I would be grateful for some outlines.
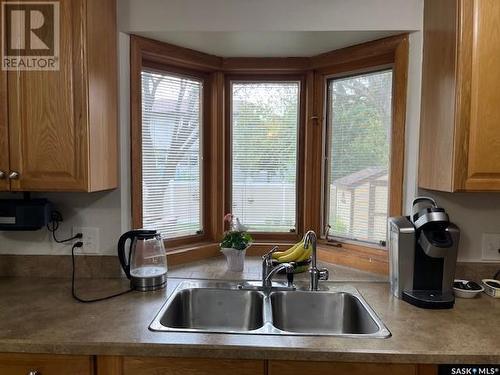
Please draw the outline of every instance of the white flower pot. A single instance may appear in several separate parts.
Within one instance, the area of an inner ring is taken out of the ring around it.
[[[247,249],[242,250],[238,250],[233,248],[221,248],[221,252],[225,255],[227,263],[227,270],[231,272],[242,272],[244,268],[245,255]]]

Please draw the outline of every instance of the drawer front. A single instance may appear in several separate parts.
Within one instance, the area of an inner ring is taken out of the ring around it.
[[[395,375],[417,375],[417,366],[410,364],[388,364],[366,363],[323,362],[295,361],[269,361],[269,375],[286,375],[303,373],[309,375],[384,375],[388,374]]]
[[[205,359],[201,358],[158,358],[126,357],[123,361],[123,375],[235,375],[264,375],[265,371],[264,361],[252,360]]]
[[[45,355],[39,354],[12,354],[6,353],[0,355],[0,374],[3,375],[93,375],[93,364],[92,357],[88,356]]]

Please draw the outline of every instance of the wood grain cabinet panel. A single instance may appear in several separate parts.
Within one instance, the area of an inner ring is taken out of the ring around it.
[[[465,188],[472,190],[500,190],[500,94],[499,90],[500,82],[500,27],[498,23],[500,16],[500,2],[496,0],[474,0],[473,18],[472,47],[471,106],[468,165],[468,175]]]
[[[92,357],[88,356],[49,355],[39,354],[16,354],[6,353],[0,355],[0,374],[5,375],[27,375],[32,373],[39,375],[94,375],[93,368],[93,362]]]
[[[269,361],[268,370],[268,375],[287,375],[303,373],[309,375],[384,375],[388,374],[395,375],[418,375],[417,366],[410,364],[388,364],[366,363],[332,362],[296,361]]]
[[[4,70],[0,70],[0,191],[5,191],[10,189],[10,185],[8,180],[7,175],[9,168],[9,162],[8,137],[7,108],[7,76]]]
[[[10,191],[95,191],[117,187],[117,71],[116,2],[112,0],[60,0],[60,53],[58,71],[9,71],[7,80],[9,147],[9,170],[18,172],[19,177],[10,181]]]
[[[137,357],[125,357],[123,360],[123,375],[232,375],[236,374],[241,375],[265,375],[265,362],[257,360],[210,359],[196,358],[159,358]]]
[[[500,105],[500,93],[497,89],[500,85],[500,28],[497,23],[500,16],[500,2],[493,0],[426,0],[424,4],[424,31],[419,175],[419,187],[449,192],[458,191],[500,191]]]

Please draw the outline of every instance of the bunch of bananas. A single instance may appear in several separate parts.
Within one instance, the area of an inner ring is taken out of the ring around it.
[[[309,245],[307,249],[304,247],[304,241],[302,240],[294,245],[286,251],[280,252],[276,252],[272,254],[273,259],[277,259],[276,260],[281,263],[290,262],[300,262],[305,261],[309,259],[312,253],[312,246]]]

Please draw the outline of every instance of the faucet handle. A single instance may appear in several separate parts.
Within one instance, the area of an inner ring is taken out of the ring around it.
[[[328,269],[324,268],[323,268],[319,270],[319,280],[324,281],[328,280],[329,278],[329,273]]]
[[[272,254],[278,250],[279,248],[278,246],[274,246],[272,249],[262,256],[262,259],[265,261],[271,259]]]

